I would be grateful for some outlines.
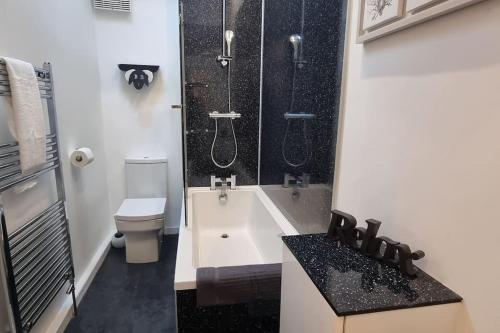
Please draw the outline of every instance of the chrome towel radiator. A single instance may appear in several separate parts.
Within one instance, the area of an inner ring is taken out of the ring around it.
[[[12,315],[16,332],[29,332],[63,287],[67,286],[66,293],[72,295],[74,314],[77,310],[76,303],[74,281],[74,269],[71,250],[71,243],[68,222],[66,214],[64,185],[62,175],[55,109],[52,71],[50,63],[45,63],[42,68],[35,68],[42,99],[46,101],[50,131],[46,138],[47,163],[36,172],[28,175],[21,175],[18,146],[17,142],[0,144],[0,200],[1,232],[3,251],[3,259],[12,311]],[[42,212],[24,224],[14,230],[10,230],[5,217],[2,204],[2,194],[9,189],[48,173],[54,171],[58,199]],[[7,71],[4,62],[0,59],[0,96],[10,96],[10,90]]]

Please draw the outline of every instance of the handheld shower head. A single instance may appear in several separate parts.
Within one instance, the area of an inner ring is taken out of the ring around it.
[[[231,43],[234,37],[234,32],[231,30],[226,30],[225,33],[225,38],[227,45],[227,56],[230,57],[231,57]]]
[[[296,61],[298,61],[300,57],[300,50],[302,42],[302,36],[298,34],[294,34],[289,37],[289,41],[292,45],[294,50],[293,56],[293,60]]]

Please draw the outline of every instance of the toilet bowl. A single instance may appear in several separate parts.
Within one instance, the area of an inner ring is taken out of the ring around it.
[[[126,260],[129,263],[148,263],[158,261],[160,256],[161,243],[166,216],[167,174],[167,158],[142,156],[144,157],[129,158],[125,159],[125,166],[127,185],[127,196],[114,216],[117,230],[125,235]]]
[[[145,198],[143,199],[128,199],[124,200],[114,217],[116,225],[118,231],[124,234],[126,247],[126,261],[129,263],[144,263],[155,262],[159,260],[165,215],[166,198]]]

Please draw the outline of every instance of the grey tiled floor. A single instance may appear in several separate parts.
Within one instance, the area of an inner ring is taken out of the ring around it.
[[[173,287],[177,244],[177,235],[169,235],[164,238],[160,261],[152,264],[126,264],[124,249],[111,249],[80,305],[78,316],[71,321],[65,332],[70,333],[82,332],[89,333],[113,332],[126,333],[153,333],[160,332],[175,333],[175,295]]]

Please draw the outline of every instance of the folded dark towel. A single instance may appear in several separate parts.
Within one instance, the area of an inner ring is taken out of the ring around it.
[[[196,280],[197,282],[197,302],[198,306],[205,306],[247,303],[257,300],[276,300],[280,299],[281,289],[281,264],[264,264],[260,265],[233,266],[214,268],[215,267],[198,268]]]

